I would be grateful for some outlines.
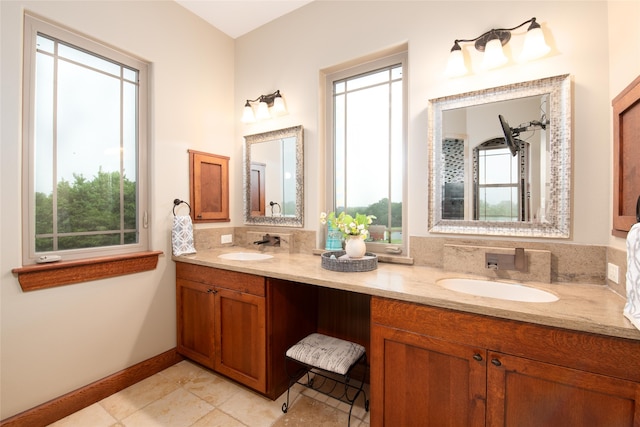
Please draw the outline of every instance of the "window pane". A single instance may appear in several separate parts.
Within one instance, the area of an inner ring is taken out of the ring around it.
[[[117,64],[103,59],[91,54],[86,53],[73,47],[60,43],[58,45],[58,53],[60,57],[74,61],[84,65],[119,77],[121,67]]]
[[[345,143],[345,123],[346,119],[345,110],[345,95],[340,95],[335,97],[334,104],[334,136],[335,176],[335,204],[337,210],[343,210],[346,203],[345,194]]]
[[[389,81],[389,70],[385,70],[377,72],[370,74],[366,74],[362,76],[351,79],[347,81],[347,90],[351,91],[368,86],[384,83]]]
[[[130,83],[125,83],[123,87],[122,148],[119,152],[122,157],[123,192],[124,210],[124,229],[135,229],[137,222],[137,198],[136,185],[138,172],[136,165],[138,164],[137,151],[137,136],[138,128],[136,107],[137,93],[137,86]]]
[[[54,41],[48,38],[38,35],[37,38],[37,42],[36,40],[38,50],[49,53],[54,53]]]
[[[73,181],[75,175],[80,175],[90,179],[97,174],[99,170],[110,171],[120,171],[120,96],[119,81],[113,78],[70,63],[60,62],[58,80],[58,116],[57,153],[59,160],[58,180]]]
[[[347,129],[346,178],[346,198],[347,207],[364,209],[368,206],[389,195],[389,88],[385,86],[379,86],[351,93],[348,98],[347,109],[348,125]]]
[[[497,221],[517,221],[518,217],[517,188],[513,187],[486,187],[480,189],[480,220]]]
[[[34,158],[35,180],[35,191],[47,195],[51,195],[53,188],[53,129],[54,93],[53,58],[48,55],[37,53],[36,80],[36,92],[35,97],[37,101],[34,110],[35,132]],[[48,227],[44,232],[53,232]]]
[[[282,139],[282,161],[283,169],[282,173],[283,181],[283,198],[282,215],[289,216],[295,215],[296,211],[296,139],[293,137]]]
[[[494,150],[484,150],[485,162],[485,179],[486,184],[504,184],[512,182],[512,175],[510,158],[512,157],[509,150],[496,149]]]
[[[123,78],[132,82],[137,83],[138,77],[138,71],[134,70],[124,67],[123,70]]]

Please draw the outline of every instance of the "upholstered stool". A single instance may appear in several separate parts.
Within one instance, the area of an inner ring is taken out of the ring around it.
[[[282,411],[286,413],[289,406],[289,393],[291,386],[297,383],[346,403],[350,405],[349,418],[349,425],[353,405],[359,395],[363,394],[366,412],[369,408],[369,402],[363,389],[364,382],[366,375],[366,355],[365,348],[359,344],[321,334],[315,333],[306,337],[288,349],[285,356],[286,360],[293,361],[302,366],[293,375],[289,374],[290,380],[286,403],[282,407]],[[350,372],[360,362],[364,367],[362,378],[356,386],[351,382]],[[306,375],[306,381],[300,381],[301,377]]]

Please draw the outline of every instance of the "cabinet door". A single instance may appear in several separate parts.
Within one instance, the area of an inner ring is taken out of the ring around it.
[[[221,156],[189,150],[190,160],[190,182],[191,214],[194,222],[201,222],[230,221],[229,216],[229,196],[228,157]]]
[[[373,324],[372,328],[371,341],[372,352],[371,365],[371,426],[462,426],[469,427],[485,425],[486,370],[485,360],[486,351],[467,346],[455,344],[421,335]]]
[[[625,427],[640,426],[640,384],[633,382],[502,354],[490,351],[487,378],[487,426],[512,426],[523,427],[556,426],[579,427],[598,426]]]
[[[215,360],[215,370],[248,386],[260,392],[266,392],[266,357],[265,298],[254,295],[219,288],[216,295]]]
[[[179,353],[212,369],[214,361],[214,295],[215,291],[212,286],[188,280],[177,278],[176,296],[177,304],[177,349]]]

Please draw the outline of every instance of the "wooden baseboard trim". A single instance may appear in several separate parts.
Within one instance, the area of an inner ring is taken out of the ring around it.
[[[183,359],[174,348],[102,379],[16,415],[0,421],[0,427],[46,426],[84,408],[159,372],[179,362]]]

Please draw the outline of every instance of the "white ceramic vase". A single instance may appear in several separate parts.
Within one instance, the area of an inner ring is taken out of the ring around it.
[[[349,258],[362,258],[365,254],[366,250],[366,246],[365,242],[363,238],[359,236],[348,236],[345,243],[345,249],[346,253]]]

